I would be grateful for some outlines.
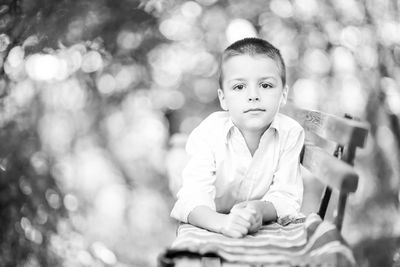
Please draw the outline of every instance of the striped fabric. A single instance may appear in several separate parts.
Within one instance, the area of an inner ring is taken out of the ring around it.
[[[238,265],[243,266],[321,266],[356,266],[355,260],[351,250],[346,244],[333,224],[321,220],[317,214],[311,213],[303,223],[291,223],[285,226],[275,223],[263,226],[258,232],[240,239],[231,238],[186,224],[182,224],[179,228],[177,237],[172,245],[172,249],[177,250],[184,250],[201,254],[212,253],[216,253],[222,258],[227,265],[232,266]]]

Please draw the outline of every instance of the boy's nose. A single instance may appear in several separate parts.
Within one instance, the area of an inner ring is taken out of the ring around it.
[[[259,101],[259,97],[257,96],[251,96],[253,97],[249,97],[248,100],[251,101]]]
[[[258,101],[260,100],[259,93],[257,88],[250,88],[249,92],[248,93],[248,101]]]

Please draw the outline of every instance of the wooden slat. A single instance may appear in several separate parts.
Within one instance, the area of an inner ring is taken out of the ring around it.
[[[304,148],[304,152],[302,156],[302,165],[307,169],[318,179],[324,184],[336,189],[341,190],[346,193],[355,192],[357,188],[358,184],[358,176],[352,167],[344,162],[330,155],[322,149],[314,145],[310,144],[306,144]]]
[[[338,205],[338,213],[335,219],[335,224],[339,232],[341,231],[344,217],[346,204],[348,194],[344,192],[340,192],[339,196]]]
[[[311,131],[322,137],[345,146],[351,145],[352,146],[363,147],[365,143],[369,128],[367,124],[359,121],[342,118],[337,116],[317,111],[301,109],[292,104],[288,104],[281,108],[281,112],[291,117],[300,123],[306,131]]]
[[[307,143],[311,143],[321,148],[327,152],[331,155],[335,155],[334,154],[337,148],[337,143],[333,142],[334,141],[327,140],[321,137],[313,132],[309,131],[306,131],[305,134],[305,142]]]

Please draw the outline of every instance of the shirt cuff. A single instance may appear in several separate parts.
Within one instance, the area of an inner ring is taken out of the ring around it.
[[[215,202],[211,199],[207,197],[203,196],[195,196],[191,195],[193,196],[183,197],[179,198],[176,202],[171,212],[170,216],[176,219],[181,222],[188,223],[188,216],[193,209],[199,206],[205,206],[210,208],[215,211],[216,209]]]

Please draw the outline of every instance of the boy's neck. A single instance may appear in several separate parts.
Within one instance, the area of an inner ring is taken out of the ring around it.
[[[260,131],[242,131],[241,129],[241,132],[245,140],[247,146],[252,156],[253,156],[259,145],[260,141],[261,138],[265,131],[266,130]]]

